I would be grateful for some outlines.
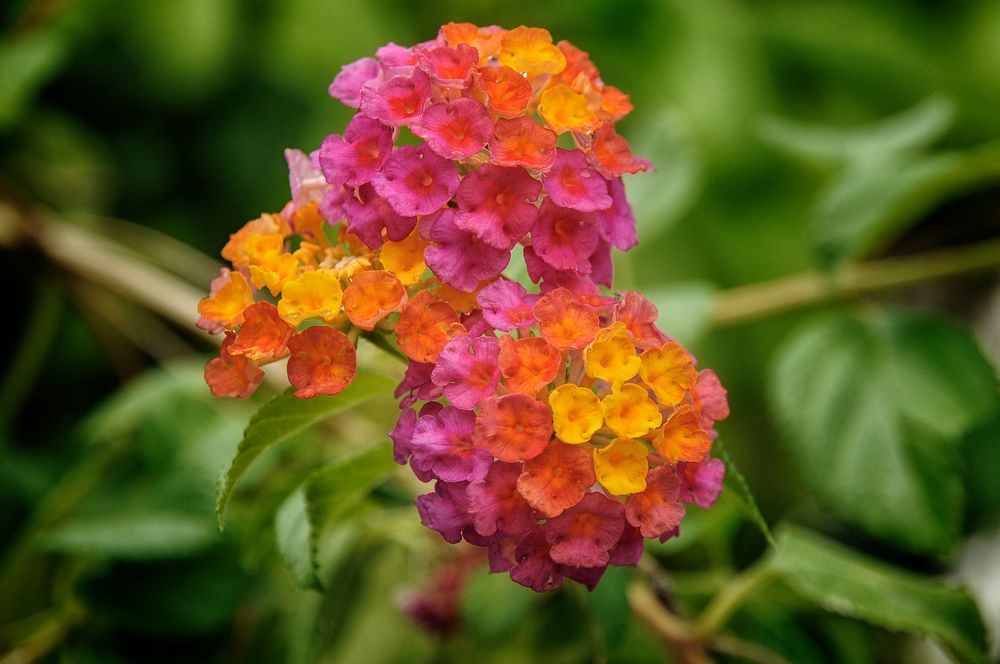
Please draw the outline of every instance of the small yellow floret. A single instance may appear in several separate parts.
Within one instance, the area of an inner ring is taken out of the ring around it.
[[[684,398],[686,391],[693,387],[697,379],[697,373],[689,353],[677,342],[668,342],[661,347],[648,350],[640,355],[641,364],[639,374],[644,382],[652,389],[661,405],[668,406],[675,406]]]
[[[603,414],[600,400],[594,392],[588,389],[574,385],[567,384],[555,388],[548,399],[553,413],[553,426],[556,436],[564,442],[574,444],[586,443],[603,424]]]
[[[588,376],[608,382],[615,388],[636,375],[639,370],[641,362],[627,331],[626,325],[619,321],[600,331],[592,342],[584,351],[585,370]]]
[[[615,438],[611,444],[603,448],[595,448],[593,453],[595,473],[600,484],[611,493],[617,495],[625,495],[642,492],[646,489],[646,477],[648,470],[647,449],[641,441],[625,438]]]
[[[307,319],[318,318],[330,324],[340,314],[343,292],[339,281],[333,272],[328,270],[314,270],[303,274],[285,284],[282,293],[282,297],[278,304],[278,312],[282,319],[294,326]]]
[[[601,404],[607,425],[620,436],[630,438],[637,438],[660,426],[662,422],[662,416],[655,402],[650,399],[645,388],[636,384],[625,384],[602,399]]]

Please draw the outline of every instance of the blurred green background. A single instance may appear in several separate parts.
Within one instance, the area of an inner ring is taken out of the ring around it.
[[[626,184],[639,222],[640,246],[616,259],[616,288],[642,288],[660,307],[662,328],[685,343],[728,386],[733,416],[719,427],[768,524],[799,523],[845,544],[842,574],[860,580],[870,565],[892,565],[884,594],[863,599],[858,590],[791,572],[742,602],[708,650],[721,661],[858,662],[988,660],[983,627],[967,599],[948,594],[931,579],[942,575],[969,587],[995,644],[1000,631],[1000,418],[992,361],[1000,360],[1000,4],[993,2],[634,0],[564,2],[405,0],[14,0],[0,11],[0,274],[8,288],[0,417],[0,654],[2,664],[30,661],[621,662],[692,661],[657,640],[626,595],[637,575],[615,569],[591,596],[576,588],[540,598],[461,561],[419,522],[410,498],[422,489],[403,471],[374,483],[314,539],[323,593],[298,588],[290,496],[315,467],[385,439],[394,409],[384,394],[264,453],[237,488],[223,535],[214,523],[216,484],[258,403],[211,400],[199,374],[213,343],[193,330],[197,298],[206,290],[227,235],[262,211],[279,211],[289,195],[283,148],[314,149],[352,115],[325,92],[340,67],[391,41],[406,45],[429,39],[445,21],[541,26],[589,52],[606,81],[630,93],[636,109],[618,128],[657,169]],[[679,616],[694,616],[742,570],[771,555],[738,485],[732,483],[715,509],[691,510],[681,539],[651,548]],[[406,591],[419,592],[443,563],[469,583],[443,606],[459,623],[446,639],[429,634],[402,613]],[[372,349],[374,372],[398,377],[399,369]],[[900,617],[900,608],[923,601],[932,609]]]

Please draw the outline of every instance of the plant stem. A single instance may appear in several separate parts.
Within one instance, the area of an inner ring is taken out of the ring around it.
[[[811,271],[759,283],[737,287],[717,293],[712,306],[712,324],[717,327],[734,325],[790,310],[819,304],[841,298],[885,291],[930,281],[1000,268],[1000,239],[968,246],[932,251],[910,256],[893,257],[848,265],[833,273]]]
[[[722,589],[711,601],[696,621],[693,630],[694,638],[705,639],[710,638],[720,631],[734,613],[756,592],[773,577],[773,569],[766,558],[742,572],[727,583]]]

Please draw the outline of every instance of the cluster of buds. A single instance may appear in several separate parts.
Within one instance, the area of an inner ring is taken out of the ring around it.
[[[450,542],[465,541],[488,549],[491,567],[538,591],[554,588],[567,576],[592,588],[609,564],[635,564],[646,538],[666,538],[676,533],[687,502],[710,506],[721,487],[722,463],[709,457],[714,423],[728,414],[725,391],[712,371],[697,371],[691,354],[656,328],[657,309],[637,292],[609,298],[600,289],[612,286],[612,247],[625,251],[637,244],[636,227],[621,176],[648,170],[613,126],[632,109],[628,96],[603,81],[587,54],[566,41],[554,44],[547,30],[447,24],[434,40],[408,48],[391,44],[343,68],[330,85],[330,95],[357,111],[342,135],[330,135],[314,153],[287,150],[292,199],[280,213],[262,215],[232,235],[222,253],[229,263],[199,306],[201,328],[226,334],[219,355],[206,365],[206,379],[215,395],[247,397],[263,378],[262,364],[287,359],[287,377],[299,398],[338,394],[356,375],[356,343],[361,334],[391,335],[411,364],[398,391],[401,416],[392,434],[397,462],[410,464],[418,479],[436,482],[434,492],[416,499],[422,520]],[[503,275],[514,255],[522,258],[533,291]]]

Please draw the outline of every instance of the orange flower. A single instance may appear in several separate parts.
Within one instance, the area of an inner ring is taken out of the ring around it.
[[[254,302],[252,293],[244,275],[239,272],[228,272],[226,283],[213,294],[201,300],[198,306],[198,311],[204,319],[222,324],[226,329],[235,329],[243,320],[244,310]]]
[[[411,359],[418,362],[435,362],[443,349],[450,339],[465,332],[465,328],[459,321],[458,315],[450,305],[437,299],[431,292],[425,290],[420,292],[404,306],[395,329],[397,340],[402,351]]]
[[[309,398],[319,395],[335,395],[343,391],[353,379],[356,373],[356,352],[349,338],[342,332],[334,328],[323,326],[313,326],[290,338],[287,345],[291,353],[287,366],[287,376],[290,384],[296,389],[295,396],[301,398]]]
[[[580,49],[568,41],[563,40],[556,44],[566,59],[566,67],[560,76],[567,85],[572,85],[579,74],[583,74],[588,80],[596,84],[601,80],[599,70],[591,60],[588,53]]]
[[[234,355],[242,355],[253,361],[276,359],[282,355],[293,332],[294,328],[282,320],[275,305],[262,301],[249,306],[244,312],[244,321],[228,351]]]
[[[533,94],[531,84],[522,76],[511,68],[503,66],[495,67],[487,67],[479,68],[479,80],[491,107],[501,116],[517,116],[524,112]]]
[[[297,325],[303,321],[312,318],[318,318],[328,323],[333,322],[340,313],[343,294],[339,280],[333,271],[323,269],[306,272],[284,284],[282,297],[278,304],[278,311],[282,318],[293,325]]]
[[[343,305],[346,315],[356,327],[366,330],[372,330],[379,321],[390,313],[399,310],[406,298],[406,292],[399,280],[389,271],[366,271],[356,275],[344,292]]]
[[[613,314],[613,321],[623,321],[632,335],[637,347],[644,350],[649,348],[662,346],[669,339],[655,326],[659,315],[656,306],[641,294],[635,291],[629,291],[624,294],[624,299],[616,305]]]
[[[598,315],[587,306],[575,301],[572,293],[567,288],[558,288],[540,297],[533,307],[533,311],[539,322],[541,335],[559,350],[584,348],[593,341],[600,325]]]
[[[679,526],[684,514],[684,507],[678,503],[680,480],[672,467],[662,466],[651,471],[647,477],[647,485],[644,491],[629,496],[626,502],[626,518],[630,524],[639,528],[642,535],[647,538],[656,538]]]
[[[555,379],[561,362],[561,355],[558,350],[542,337],[531,337],[516,339],[508,334],[500,337],[500,352],[498,361],[505,383],[511,390],[533,396],[537,394],[540,388]]]
[[[424,261],[424,250],[429,243],[420,238],[417,228],[408,237],[398,242],[385,239],[379,255],[383,267],[397,276],[401,283],[406,286],[413,285],[419,282],[427,267]]]
[[[685,405],[677,409],[657,433],[653,441],[654,448],[665,458],[674,464],[681,461],[690,462],[702,462],[711,448],[711,436],[702,428],[698,414],[690,407]]]
[[[552,414],[545,404],[521,393],[513,393],[498,397],[492,397],[482,403],[480,413],[476,420],[473,437],[477,445],[484,448],[501,461],[515,462],[533,458],[540,454],[552,438]]]
[[[510,119],[500,119],[496,122],[493,135],[488,144],[493,163],[503,166],[520,166],[535,170],[545,170],[552,166],[556,156],[557,135],[542,126],[529,116]]]
[[[221,252],[222,257],[237,267],[247,267],[248,259],[245,249],[245,244],[248,238],[252,234],[264,235],[277,233],[283,236],[289,233],[289,229],[287,223],[282,215],[266,213],[257,218],[248,222],[238,231],[230,235],[229,240]]]
[[[595,132],[593,142],[590,149],[591,161],[597,160],[595,165],[600,170],[613,177],[619,176],[626,173],[636,173],[648,170],[648,164],[644,161],[636,158],[626,140],[618,135],[611,124],[606,124]]]
[[[517,480],[517,490],[532,507],[548,517],[554,517],[581,501],[584,494],[596,481],[591,453],[585,448],[559,443],[554,443],[547,446],[545,450],[538,456],[525,462],[523,472]]]
[[[210,360],[205,366],[205,379],[214,396],[222,397],[247,398],[254,392],[264,376],[264,372],[246,357],[229,353],[236,336],[231,332],[226,332],[226,336],[222,343],[219,356]]]
[[[448,46],[453,47],[464,43],[477,49],[481,61],[485,61],[491,56],[496,55],[499,50],[504,31],[495,26],[482,28],[470,23],[448,23],[440,28],[440,36],[444,38]]]

